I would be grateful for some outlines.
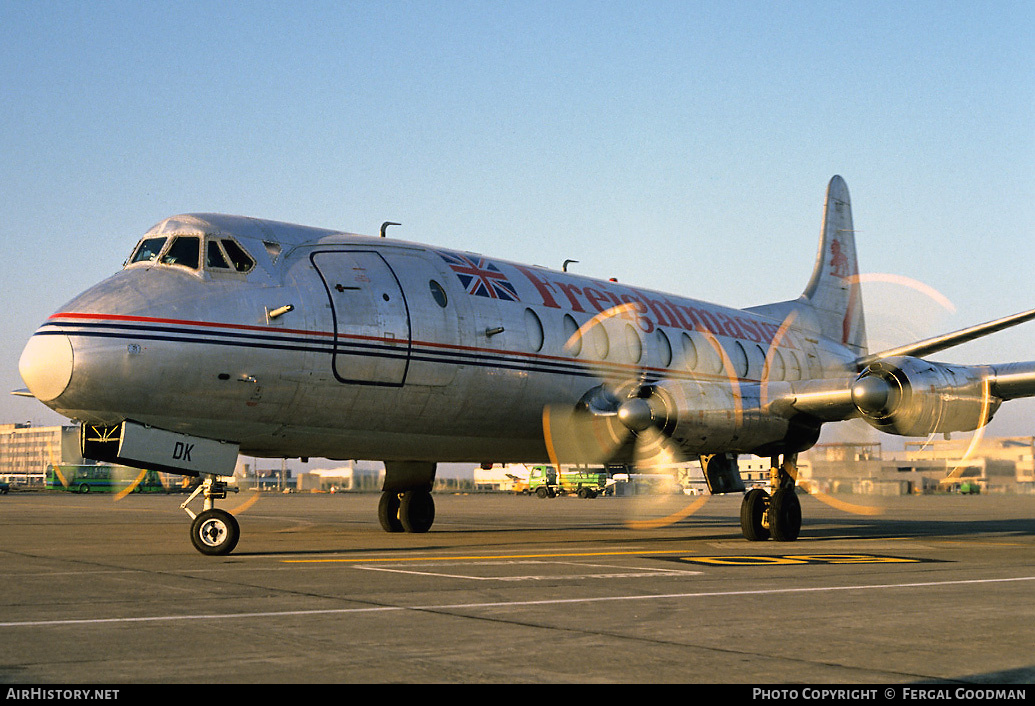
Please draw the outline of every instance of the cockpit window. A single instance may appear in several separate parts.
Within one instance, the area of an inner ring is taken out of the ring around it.
[[[156,260],[166,241],[165,237],[145,238],[138,246],[136,250],[130,259],[130,263],[143,262],[151,262]]]
[[[217,240],[210,240],[207,242],[206,255],[206,268],[229,269],[230,266],[225,258]]]
[[[221,243],[228,257],[237,271],[242,273],[250,271],[254,267],[255,263],[245,250],[233,240],[227,239],[222,239]]]
[[[227,238],[218,239],[212,238],[207,241],[205,263],[206,269],[215,271],[224,270],[231,270],[241,273],[247,273],[255,266],[255,262],[245,250],[234,240]]]
[[[173,241],[164,255],[161,259],[161,264],[174,264],[198,270],[200,263],[200,238],[196,236],[178,236]]]
[[[256,266],[256,262],[243,247],[232,238],[194,235],[179,235],[170,237],[163,236],[146,238],[139,243],[126,265],[140,262],[182,266],[194,270],[200,270],[203,261],[206,271],[248,273]]]
[[[280,244],[272,241],[263,241],[263,244],[270,258],[272,263],[276,264],[277,261],[281,253],[282,248]]]

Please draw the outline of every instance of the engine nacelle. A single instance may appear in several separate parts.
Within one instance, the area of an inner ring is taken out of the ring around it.
[[[935,363],[912,357],[891,357],[871,363],[851,386],[852,401],[864,419],[872,426],[883,432],[906,436],[925,436],[930,434],[974,430],[988,423],[1003,400],[992,394],[988,381],[991,372],[986,366],[963,366]]]
[[[797,414],[786,415],[773,413],[763,401],[763,391],[761,385],[748,383],[740,385],[692,381],[661,381],[642,388],[641,398],[628,399],[618,408],[617,419],[628,428],[637,431],[653,426],[675,442],[689,455],[732,452],[768,455],[772,452],[801,451],[808,449],[818,441],[820,423]]]

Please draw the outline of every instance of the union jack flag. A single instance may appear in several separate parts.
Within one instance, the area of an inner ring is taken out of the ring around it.
[[[468,293],[472,295],[509,301],[520,301],[515,288],[495,264],[481,257],[474,259],[463,254],[448,252],[438,252],[457,275],[462,285]]]

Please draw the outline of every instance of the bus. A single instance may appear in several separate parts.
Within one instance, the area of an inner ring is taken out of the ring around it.
[[[124,493],[129,492],[162,493],[181,492],[181,482],[170,480],[175,477],[149,470],[144,471],[123,466],[115,466],[107,464],[87,465],[60,464],[47,466],[45,478],[45,487],[49,490],[60,490],[81,493]]]

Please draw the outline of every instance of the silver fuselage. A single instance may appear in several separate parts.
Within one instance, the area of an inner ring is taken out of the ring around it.
[[[617,283],[412,243],[223,216],[198,219],[197,234],[232,236],[255,257],[255,267],[245,273],[137,261],[67,303],[40,327],[27,349],[51,377],[34,383],[32,370],[22,373],[38,398],[60,413],[83,422],[113,424],[126,419],[195,436],[237,442],[243,455],[492,462],[546,460],[542,410],[552,404],[572,405],[602,381],[661,379],[680,382],[697,397],[693,407],[700,410],[700,433],[683,433],[678,442],[687,456],[726,451],[749,452],[779,441],[787,432],[787,418],[767,411],[767,386],[808,379],[851,377],[854,352],[818,335],[806,316],[787,321]],[[569,346],[573,333],[595,317],[622,304],[632,304],[587,330]],[[733,427],[708,417],[742,415]],[[164,225],[165,232],[183,232],[183,225]]]

